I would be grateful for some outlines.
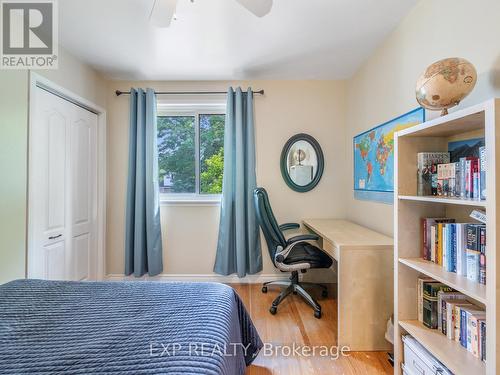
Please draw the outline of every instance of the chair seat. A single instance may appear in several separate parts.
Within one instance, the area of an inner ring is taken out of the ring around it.
[[[311,268],[328,268],[332,265],[333,261],[326,253],[317,247],[311,244],[307,243],[297,244],[285,259],[283,263],[288,265],[292,265],[302,263],[310,263]]]

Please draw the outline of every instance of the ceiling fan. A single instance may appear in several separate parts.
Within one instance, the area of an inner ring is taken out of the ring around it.
[[[174,16],[178,0],[154,0],[153,6],[150,15],[150,20],[156,27],[169,27]],[[246,9],[258,17],[263,17],[269,13],[273,4],[273,0],[234,0]],[[194,3],[194,0],[190,1]]]

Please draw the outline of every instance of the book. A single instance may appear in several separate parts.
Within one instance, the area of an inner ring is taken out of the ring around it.
[[[443,224],[443,267],[445,271],[450,272],[456,272],[456,231],[454,223],[450,223],[446,224]]]
[[[479,162],[479,158],[478,160],[477,160],[471,165],[472,169],[473,183],[472,194],[472,198],[478,200],[480,199],[480,179]]]
[[[480,228],[485,225],[481,224],[466,224],[466,250],[467,278],[470,280],[479,282],[480,264]]]
[[[432,262],[436,262],[436,225],[431,225],[431,235],[430,254],[430,259]]]
[[[484,227],[484,224],[480,224],[470,223],[466,225],[466,231],[467,235],[466,240],[466,248],[470,250],[479,251],[480,251],[480,227]]]
[[[485,285],[486,285],[486,258],[485,254],[481,253],[479,255],[479,283]]]
[[[479,328],[480,336],[480,358],[482,361],[486,361],[486,321],[484,320],[480,320],[480,330]]]
[[[477,251],[467,249],[466,251],[467,271],[467,278],[472,281],[479,282],[480,253]]]
[[[423,322],[423,283],[426,282],[433,282],[437,283],[439,282],[432,279],[433,278],[419,277],[417,281],[417,298],[418,314],[418,318],[419,322]]]
[[[485,200],[486,198],[486,148],[483,146],[479,148],[479,160],[480,182],[480,189],[479,187],[480,192],[479,196],[481,200]]]
[[[421,152],[417,154],[417,195],[421,196],[432,195],[432,166],[438,164],[449,163],[450,159],[450,154],[447,152]]]
[[[479,258],[479,283],[485,285],[486,285],[486,227],[484,226],[480,226],[479,229],[479,253],[480,251]]]
[[[449,248],[449,272],[453,272],[456,273],[457,271],[457,227],[455,223],[447,225],[449,226],[448,236]]]
[[[438,190],[438,195],[449,196],[454,196],[455,174],[456,176],[455,169],[455,163],[447,163],[445,164],[438,164],[437,168]],[[440,190],[439,185],[441,188]]]
[[[466,250],[466,223],[457,223],[456,226],[456,272],[458,275],[465,276],[467,275]]]
[[[460,326],[459,341],[462,346],[466,348],[467,348],[467,312],[464,307],[460,307]]]
[[[460,194],[460,198],[466,198],[467,191],[466,190],[466,162],[467,158],[463,157],[459,159],[459,163],[460,175],[461,178],[459,182],[460,187],[459,188]]]
[[[454,196],[456,197],[460,197],[461,195],[461,186],[462,172],[460,162],[456,162],[455,165],[455,175],[454,192]]]
[[[475,306],[471,303],[465,303],[461,304],[455,304],[453,313],[454,319],[454,340],[460,343],[461,339],[462,316],[462,308],[464,307],[468,307]]]
[[[452,340],[456,340],[456,335],[457,329],[459,325],[457,327],[457,322],[459,322],[459,310],[460,306],[472,306],[472,304],[465,299],[463,300],[452,300],[446,301],[446,335],[448,339]],[[457,315],[457,310],[458,312],[458,318]]]
[[[454,290],[450,287],[442,283],[430,282],[423,282],[423,324],[427,327],[433,329],[438,329],[438,298],[437,296],[439,291],[446,291],[450,292]]]
[[[442,228],[443,233],[442,236],[442,240],[443,246],[442,244],[443,251],[442,249],[443,258],[441,263],[445,271],[449,271],[449,266],[448,262],[449,254],[448,232],[449,225],[445,224],[444,223]]]
[[[433,164],[431,168],[432,177],[431,182],[431,192],[433,196],[437,196],[438,194],[438,189],[437,170],[437,164]]]
[[[484,311],[483,313],[477,314],[470,314],[470,318],[469,322],[470,332],[471,350],[470,350],[475,357],[479,358],[480,354],[479,355],[480,349],[480,321],[486,319],[486,315]]]
[[[474,198],[474,186],[475,182],[474,177],[475,179],[474,173],[477,173],[479,169],[479,163],[478,158],[474,157],[469,157],[466,164],[467,168],[466,172],[468,180],[467,182],[468,184],[468,191],[467,198],[472,199]]]
[[[443,237],[442,235],[443,231],[442,230],[443,226],[442,222],[437,224],[436,235],[436,262],[438,265],[442,265],[443,255],[442,256]]]

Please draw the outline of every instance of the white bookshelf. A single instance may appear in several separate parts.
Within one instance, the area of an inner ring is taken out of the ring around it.
[[[401,365],[404,361],[402,335],[409,333],[454,373],[467,375],[500,374],[500,306],[496,307],[500,297],[500,280],[497,276],[497,270],[500,266],[500,258],[497,254],[496,234],[500,231],[500,217],[497,221],[497,197],[500,197],[500,185],[496,184],[496,171],[500,169],[500,133],[497,133],[497,123],[500,131],[500,99],[492,99],[483,103],[426,122],[396,133],[395,138],[394,251],[394,330],[395,334],[394,347],[395,361],[394,374],[402,374]],[[421,249],[420,218],[425,217],[446,217],[455,218],[460,221],[474,221],[468,216],[475,207],[487,211],[487,246],[486,250],[487,268],[487,279],[486,286],[473,282],[462,276],[446,271],[440,266],[428,261],[421,259]],[[447,151],[449,141],[467,139],[485,136],[487,171],[487,200],[483,201],[431,196],[417,196],[417,152]],[[418,321],[417,302],[417,280],[419,276],[431,277],[465,294],[476,303],[486,309],[486,363],[475,357],[455,341],[449,340],[440,331],[429,329]]]

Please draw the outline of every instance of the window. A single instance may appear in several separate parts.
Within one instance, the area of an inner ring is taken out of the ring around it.
[[[205,107],[185,109],[159,109],[157,122],[158,134],[159,180],[160,192],[164,198],[175,198],[181,196],[191,200],[201,196],[207,197],[221,194],[222,190],[225,116],[223,107],[218,106],[218,108],[209,108]]]

